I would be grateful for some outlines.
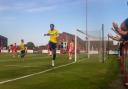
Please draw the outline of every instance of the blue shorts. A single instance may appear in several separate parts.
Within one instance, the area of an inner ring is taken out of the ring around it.
[[[52,49],[56,49],[56,43],[50,42],[49,43],[49,48]]]

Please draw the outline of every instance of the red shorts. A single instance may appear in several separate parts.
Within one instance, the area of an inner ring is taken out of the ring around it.
[[[69,48],[69,53],[73,53],[73,48]]]
[[[17,53],[17,51],[18,50],[14,49],[13,48],[12,53]]]

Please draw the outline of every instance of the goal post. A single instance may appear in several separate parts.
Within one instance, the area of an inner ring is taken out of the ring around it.
[[[77,60],[77,31],[75,31],[75,63]]]
[[[75,62],[78,60],[86,58],[90,57],[89,56],[89,47],[87,47],[86,43],[87,45],[86,37],[87,37],[85,32],[81,30],[77,29],[75,31]]]

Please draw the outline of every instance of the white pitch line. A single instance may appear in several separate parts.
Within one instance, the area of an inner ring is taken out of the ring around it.
[[[79,62],[74,62],[63,65],[51,68],[52,69],[49,69],[36,73],[31,74],[24,76],[12,79],[3,81],[0,82],[0,84],[3,84],[11,82],[22,79],[30,77],[36,75],[42,74],[53,70],[56,69],[67,66],[72,64],[77,63],[84,60],[85,59],[81,60],[77,61]]]
[[[5,67],[33,67],[31,66],[26,66],[14,65],[5,65]]]

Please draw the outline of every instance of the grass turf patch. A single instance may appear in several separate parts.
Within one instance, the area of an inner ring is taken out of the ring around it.
[[[18,80],[0,85],[0,89],[41,89],[109,89],[109,85],[116,77],[118,73],[118,65],[115,56],[111,56],[109,60],[105,60],[107,61],[104,63],[99,62],[99,60],[97,56],[91,56],[91,58],[71,65],[53,70],[46,73],[41,74],[34,76],[29,77],[24,79]],[[49,58],[50,57],[46,58],[48,56],[44,55],[45,56],[36,54],[36,56],[28,56],[28,58],[23,62],[16,61],[12,61],[12,63],[14,62],[18,65],[26,66],[27,65],[36,66],[34,65],[38,66],[34,68],[29,67],[31,68],[10,67],[6,69],[5,68],[7,67],[1,67],[0,70],[3,70],[1,71],[0,72],[0,79],[1,81],[4,80],[22,76],[28,74],[39,72],[45,70],[49,68],[51,68],[46,65],[50,65],[49,64]],[[69,63],[66,56],[63,55],[63,56],[60,55],[56,61],[57,66]],[[3,63],[2,65],[6,65],[6,62]],[[45,68],[44,65],[45,65],[47,66]],[[10,59],[10,57],[6,57],[8,58]],[[2,58],[6,58],[4,60],[7,58],[5,57]],[[2,56],[4,56],[3,54]],[[82,59],[84,59],[83,57]],[[8,61],[7,63],[9,63]],[[5,75],[7,76],[4,76]],[[4,79],[1,79],[2,78]]]

